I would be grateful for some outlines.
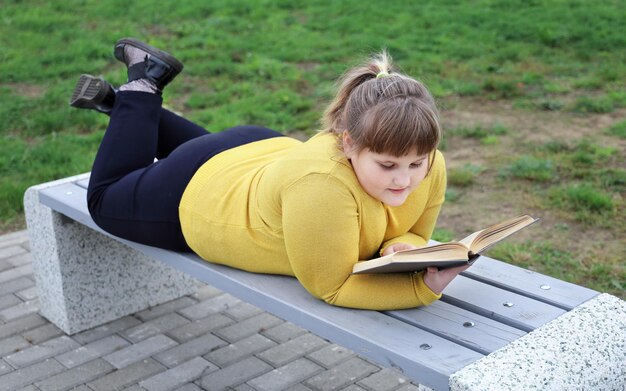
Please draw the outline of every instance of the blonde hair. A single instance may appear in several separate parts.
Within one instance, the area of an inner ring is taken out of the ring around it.
[[[398,156],[403,156],[416,150],[418,155],[430,153],[436,149],[441,137],[438,112],[433,97],[422,83],[393,69],[391,57],[385,50],[371,57],[361,65],[347,71],[338,81],[339,86],[337,94],[326,110],[322,119],[323,131],[333,133],[340,137],[346,131],[354,143],[354,147],[358,150],[367,148],[376,153],[386,153]]]

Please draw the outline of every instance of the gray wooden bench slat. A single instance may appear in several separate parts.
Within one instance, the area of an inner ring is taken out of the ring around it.
[[[293,277],[256,274],[206,262],[194,255],[176,253],[115,238],[120,241],[204,282],[214,286],[324,337],[337,342],[383,365],[399,368],[409,377],[419,380],[422,384],[437,389],[447,389],[450,375],[480,358],[482,354],[421,329],[381,312],[358,310],[334,307],[314,298]],[[86,189],[76,184],[65,184],[42,190],[40,194],[40,202],[56,211],[110,237],[95,224],[88,213],[85,199]]]
[[[519,329],[529,332],[566,312],[562,309],[510,291],[505,290],[462,276],[458,276],[447,286],[441,299],[443,301],[498,321]]]
[[[526,333],[521,330],[441,301],[437,301],[426,307],[397,311],[387,311],[389,315],[420,328],[455,342],[486,355],[505,346]]]
[[[75,182],[77,186],[81,187],[85,189],[87,189],[88,188],[89,178],[87,178],[85,179],[79,180]]]
[[[465,276],[480,281],[533,298],[569,311],[599,294],[599,292],[545,275],[505,263],[482,255],[471,268],[462,273]]]

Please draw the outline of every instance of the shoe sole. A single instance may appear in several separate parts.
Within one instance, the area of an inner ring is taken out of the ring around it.
[[[124,63],[126,63],[124,55],[124,46],[127,45],[140,49],[146,52],[151,56],[153,56],[161,60],[173,68],[176,72],[176,74],[180,73],[184,67],[182,63],[169,53],[147,44],[134,38],[123,38],[116,42],[114,50],[114,55],[116,59]]]
[[[98,110],[99,105],[102,105],[102,101],[107,94],[107,92],[110,87],[108,83],[104,79],[95,77],[87,74],[80,75],[80,77],[75,87],[70,100],[70,106],[78,108],[91,109]]]

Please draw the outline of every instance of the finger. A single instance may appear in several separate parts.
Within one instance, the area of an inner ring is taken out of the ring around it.
[[[436,267],[434,266],[431,266],[427,267],[427,272],[430,273],[436,273],[440,270]]]

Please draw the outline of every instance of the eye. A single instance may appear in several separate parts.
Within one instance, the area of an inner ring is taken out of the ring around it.
[[[422,159],[421,161],[414,163],[413,163],[409,166],[412,168],[418,168],[422,166],[424,162]]]
[[[395,166],[395,164],[391,163],[380,163],[380,162],[378,163],[381,168],[385,170],[390,170],[394,168]]]

